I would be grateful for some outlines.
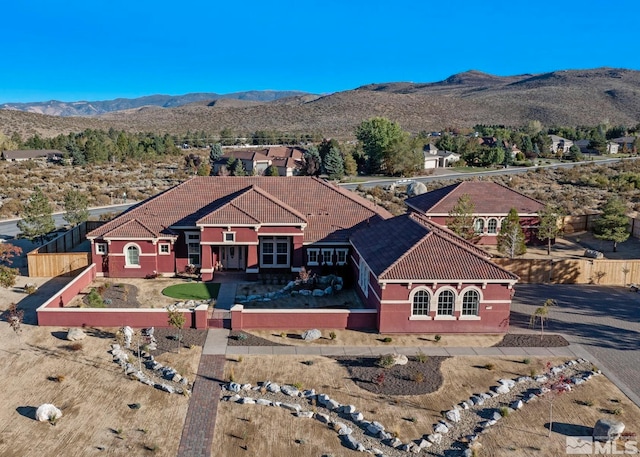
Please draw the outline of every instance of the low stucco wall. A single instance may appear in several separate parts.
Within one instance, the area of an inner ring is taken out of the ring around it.
[[[67,304],[94,280],[96,276],[96,265],[92,264],[83,271],[75,278],[36,310],[38,326],[77,327],[85,326],[96,327],[114,327],[129,326],[134,328],[153,327],[163,328],[170,327],[168,323],[168,315],[166,309],[134,309],[112,308],[63,308]],[[193,310],[184,310],[185,316],[185,327],[200,329],[207,329],[207,305],[201,305]]]
[[[377,311],[370,309],[344,310],[310,309],[246,309],[241,305],[235,305],[231,310],[231,326],[232,330],[253,329],[277,329],[300,328],[337,329],[377,329]]]

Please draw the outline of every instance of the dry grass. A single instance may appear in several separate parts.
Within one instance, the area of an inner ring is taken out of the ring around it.
[[[435,342],[435,334],[382,334],[362,331],[346,330],[322,330],[323,337],[310,343],[300,340],[301,330],[252,330],[247,332],[257,336],[278,343],[299,346],[321,345],[334,346],[378,346],[382,347],[407,346],[416,347],[420,346],[427,347],[433,346],[452,347],[490,347],[502,340],[503,335],[495,334],[479,334],[441,335],[440,341]],[[330,332],[335,332],[337,338],[331,339]],[[388,344],[384,342],[384,338],[392,338]],[[289,335],[284,339],[281,334]]]
[[[65,342],[57,337],[64,334],[64,330],[58,328],[23,326],[24,330],[19,339],[4,322],[0,327],[1,366],[5,374],[0,415],[0,455],[7,457],[19,457],[33,455],[52,455],[79,456],[94,455],[101,447],[106,455],[147,455],[143,447],[158,448],[152,455],[172,457],[176,455],[188,404],[188,398],[180,395],[171,395],[126,378],[107,351],[112,340],[92,335],[82,341],[83,349],[77,352],[65,350]],[[157,357],[161,363],[172,366],[194,380],[201,349],[180,354],[167,353]],[[44,403],[52,403],[63,411],[63,415],[54,426],[38,422],[32,418],[35,408]],[[127,406],[133,403],[140,403],[141,410],[132,410]]]
[[[300,382],[304,388],[314,388],[343,404],[352,404],[370,420],[378,420],[390,431],[397,431],[400,440],[416,439],[431,429],[432,424],[441,418],[441,412],[466,399],[472,394],[485,391],[501,377],[528,374],[532,365],[542,369],[548,360],[534,359],[531,365],[525,365],[514,358],[462,357],[450,358],[443,363],[442,370],[445,381],[439,390],[431,394],[418,396],[382,396],[359,388],[350,378],[347,370],[331,358],[292,356],[246,356],[241,364],[230,362],[225,368],[225,380],[232,371],[237,382],[255,383],[266,380],[283,383]],[[222,403],[217,422],[213,449],[219,449],[221,445],[231,450],[230,456],[236,455],[232,451],[244,443],[233,438],[237,430],[245,426],[241,418],[249,417],[258,426],[252,431],[254,455],[291,455],[287,446],[296,438],[297,426],[305,424],[305,420],[292,418],[291,427],[281,428],[282,421],[289,418],[278,409],[255,407],[249,411],[247,406],[226,403]],[[341,449],[336,437],[334,433],[321,436],[321,447],[327,452]],[[496,365],[494,371],[488,371],[482,366],[490,361]],[[319,424],[315,424],[315,432],[325,428]],[[564,359],[551,359],[555,365]],[[314,364],[308,365],[301,363],[311,360]],[[416,421],[409,421],[412,416]]]

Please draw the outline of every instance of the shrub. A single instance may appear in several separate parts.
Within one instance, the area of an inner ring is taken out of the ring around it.
[[[412,378],[414,382],[419,383],[420,383],[424,382],[425,378],[424,374],[421,372],[415,372]]]
[[[390,343],[394,340],[390,337],[384,337],[382,340],[383,343]]]
[[[32,284],[26,284],[24,287],[24,289],[25,293],[30,295],[35,293],[37,290],[37,289],[36,285]]]
[[[299,382],[295,382],[291,385],[294,387],[299,390],[302,390],[303,386],[303,384],[302,383],[298,381]]]
[[[301,362],[303,364],[308,366],[312,366],[314,363],[314,361],[313,360],[310,360]]]
[[[248,339],[248,335],[244,333],[240,333],[236,336],[236,340],[241,341],[246,341]]]
[[[593,400],[589,399],[585,400],[575,400],[575,403],[579,404],[579,405],[592,407],[594,404]]]
[[[410,422],[414,423],[418,420],[414,417],[412,416],[410,417],[409,417],[406,419]]]
[[[240,355],[239,357],[238,355],[237,361],[238,363],[242,363],[243,361],[244,360],[242,355]]]
[[[393,355],[389,354],[385,355],[383,355],[377,360],[376,365],[383,368],[387,368],[393,366],[395,362]]]
[[[287,333],[285,332],[281,332],[280,335],[281,338],[287,338]]]
[[[87,296],[88,305],[93,308],[104,308],[105,306],[104,300],[103,300],[98,291],[94,288],[92,288],[90,292]]]
[[[415,360],[420,363],[424,363],[428,360],[428,356],[423,352],[422,351],[418,351],[415,356]]]
[[[107,298],[103,300],[103,302],[105,306],[109,306],[112,305],[112,299],[108,298]]]
[[[623,414],[623,409],[621,408],[616,408],[611,411],[611,413],[614,415],[619,416]]]
[[[439,342],[442,338],[442,336],[438,334],[437,333],[434,337],[435,342]]]
[[[529,372],[529,373],[531,377],[535,377],[537,374],[537,370],[535,368],[531,368]]]
[[[531,360],[530,358],[527,358],[523,359],[522,363],[526,365],[527,365],[531,364]]]
[[[70,351],[75,352],[79,351],[83,349],[83,344],[80,342],[75,342],[65,346],[64,348]]]
[[[329,334],[330,339],[332,340],[336,340],[337,336],[338,335],[334,332],[336,331],[331,331]]]
[[[508,417],[510,412],[509,408],[505,406],[503,406],[499,408],[499,412],[502,418],[503,417]]]
[[[235,380],[235,372],[232,366],[229,371],[229,375],[228,377],[230,382],[234,382]]]
[[[491,363],[488,363],[484,365],[484,368],[490,371],[494,370],[495,368],[495,364]]]
[[[65,376],[63,375],[57,375],[53,376],[49,376],[48,379],[49,380],[55,382],[60,383],[64,382],[65,378]]]

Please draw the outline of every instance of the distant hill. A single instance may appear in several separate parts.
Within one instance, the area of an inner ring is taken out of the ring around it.
[[[219,100],[226,99],[259,102],[267,102],[284,98],[307,95],[307,92],[293,91],[246,91],[227,94],[205,93],[191,93],[177,96],[165,95],[153,95],[136,98],[121,98],[103,101],[88,101],[66,102],[52,100],[44,102],[20,103],[10,103],[0,104],[0,109],[14,110],[65,117],[76,116],[94,116],[115,111],[119,111],[151,106],[166,108],[178,107],[192,103],[205,101],[209,103]]]
[[[436,83],[410,83],[396,82],[366,85],[355,89],[322,96],[306,94],[280,92],[270,100],[235,97],[250,102],[202,100],[176,107],[130,108],[124,111],[114,111],[90,118],[55,118],[24,113],[19,119],[9,111],[0,110],[0,127],[5,133],[29,131],[49,135],[56,130],[71,131],[82,125],[93,128],[99,125],[129,130],[166,132],[179,134],[191,130],[202,130],[216,134],[225,127],[241,134],[266,129],[295,133],[316,133],[345,139],[353,137],[354,128],[363,120],[375,116],[383,116],[399,122],[404,129],[413,132],[438,130],[447,127],[471,127],[476,124],[499,124],[518,126],[532,120],[539,120],[545,125],[596,125],[605,121],[611,124],[637,125],[640,121],[640,72],[634,70],[600,68],[588,70],[570,70],[502,77],[475,71],[463,72]]]

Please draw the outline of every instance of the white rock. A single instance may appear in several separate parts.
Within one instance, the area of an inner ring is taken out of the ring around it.
[[[438,422],[438,423],[434,425],[434,432],[438,433],[439,434],[444,434],[448,433],[449,429],[446,424],[442,423],[443,422]]]
[[[439,444],[442,440],[442,435],[439,433],[434,433],[429,435],[425,438],[429,441],[434,444]]]
[[[86,338],[86,335],[82,329],[78,328],[70,328],[67,334],[66,339],[70,341],[75,341],[82,340]]]
[[[62,412],[52,404],[41,404],[37,409],[35,415],[36,420],[43,422],[52,420],[56,420],[62,417]]]
[[[321,338],[322,335],[319,329],[311,329],[304,332],[303,332],[301,336],[304,341],[309,342],[314,341],[320,338]]]
[[[455,409],[448,411],[445,413],[445,417],[450,421],[456,423],[460,421],[461,417],[460,410],[456,409]]]
[[[522,409],[523,405],[523,401],[522,400],[518,400],[513,402],[512,402],[510,406],[512,409],[517,410]]]

